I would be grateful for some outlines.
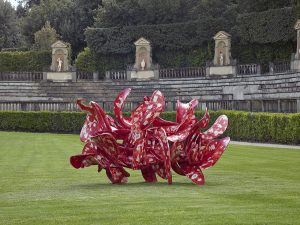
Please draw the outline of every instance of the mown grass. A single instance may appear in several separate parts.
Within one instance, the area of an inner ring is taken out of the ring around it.
[[[204,172],[206,182],[204,186],[194,185],[188,178],[174,174],[172,185],[168,185],[166,180],[159,179],[159,183],[146,183],[139,171],[126,170],[131,174],[128,184],[115,185],[111,184],[104,172],[97,173],[97,168],[93,167],[76,170],[69,164],[69,156],[80,153],[84,144],[80,142],[78,135],[68,135],[0,132],[0,224],[7,224],[300,224],[300,150],[234,145],[230,144],[221,158],[214,167]]]

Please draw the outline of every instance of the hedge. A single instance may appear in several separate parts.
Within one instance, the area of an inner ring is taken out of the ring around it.
[[[289,144],[300,144],[300,113],[292,114],[266,113],[255,113],[229,110],[224,110],[220,111],[210,111],[210,123],[208,127],[212,126],[212,125],[220,115],[227,115],[229,122],[226,132],[221,137],[229,136],[233,140],[263,142],[269,142]],[[84,123],[86,115],[84,112],[56,112],[42,111],[38,112],[6,111],[0,111],[0,130],[5,131],[39,132],[62,133],[68,133],[79,134]],[[164,119],[171,121],[176,121],[176,112],[172,111],[173,112],[163,112],[161,116]],[[204,111],[195,111],[195,114],[198,120],[202,118],[204,114]],[[125,112],[123,117],[129,117],[132,112]],[[114,112],[106,112],[106,114],[114,117]]]
[[[163,24],[153,25],[142,25],[127,27],[96,28],[87,28],[85,34],[88,47],[94,52],[102,54],[127,54],[135,51],[135,46],[132,44],[141,37],[148,39],[151,43],[153,49],[174,50],[182,50],[195,48],[207,44],[217,32],[224,29],[228,31],[229,27],[223,27],[224,24],[221,18],[212,19],[209,18],[201,20],[182,23]]]
[[[231,24],[227,23],[223,18],[203,18],[198,20],[181,23],[150,25],[141,25],[125,27],[95,28],[87,28],[85,32],[88,47],[94,52],[102,54],[125,54],[136,51],[133,43],[141,37],[143,37],[151,41],[153,49],[158,49],[166,51],[192,49],[207,45],[207,43],[213,41],[212,37],[222,29],[232,35],[232,45],[256,43],[264,44],[265,43],[279,43],[292,41],[296,42],[296,32],[293,26],[300,17],[300,5],[278,9],[273,9],[262,12],[254,12],[246,14],[238,14],[235,23]]]
[[[31,51],[21,52],[17,51],[19,52],[0,52],[0,71],[43,71],[43,67],[46,66],[50,66],[51,64],[51,51]]]
[[[1,52],[8,52],[23,51],[29,51],[29,48],[27,47],[22,47],[18,48],[2,48]]]

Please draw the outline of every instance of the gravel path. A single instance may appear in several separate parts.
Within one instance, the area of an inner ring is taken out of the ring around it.
[[[230,144],[245,145],[260,146],[265,147],[282,148],[299,149],[300,149],[300,146],[298,145],[291,145],[277,144],[269,143],[271,144],[267,143],[254,143],[250,142],[234,141],[230,141]]]

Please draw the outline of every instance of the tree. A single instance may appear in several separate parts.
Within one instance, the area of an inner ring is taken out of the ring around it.
[[[29,43],[34,44],[35,39],[34,35],[37,31],[41,30],[48,20],[51,24],[51,25],[62,38],[64,41],[68,42],[72,45],[74,54],[73,57],[78,54],[79,51],[83,50],[86,45],[84,33],[86,26],[92,26],[94,22],[93,17],[97,14],[93,10],[97,9],[99,4],[103,2],[100,0],[89,0],[85,1],[81,0],[44,0],[46,1],[40,0],[39,4],[33,4],[26,14],[26,16],[22,18],[20,25],[22,34],[26,37]]]
[[[49,46],[61,37],[56,33],[56,30],[51,27],[49,21],[46,21],[46,23],[44,27],[39,31],[38,31],[34,34],[35,38],[35,44],[33,45],[33,49],[36,50],[51,50],[51,46]]]
[[[20,18],[24,17],[27,11],[27,7],[22,5],[22,2],[21,1],[17,2],[19,3],[16,9],[16,14],[18,18]]]
[[[19,41],[20,37],[18,24],[18,20],[14,9],[10,3],[6,1],[2,0],[0,0],[0,50],[3,48],[7,48],[14,47]]]
[[[290,7],[293,3],[297,1],[298,0],[271,0],[273,1],[267,0],[237,0],[239,11],[241,14],[243,13],[260,12],[267,11],[271,9],[279,9],[285,7]]]

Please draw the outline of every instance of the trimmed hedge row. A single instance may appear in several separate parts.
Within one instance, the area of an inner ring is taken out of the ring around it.
[[[290,144],[300,144],[300,136],[298,135],[300,132],[300,113],[292,114],[266,113],[255,113],[229,110],[223,110],[221,111],[210,111],[210,118],[211,116],[209,127],[213,124],[220,115],[226,115],[229,119],[229,124],[225,133],[221,137],[229,136],[233,140],[270,142]],[[0,111],[0,130],[5,131],[41,132],[60,133],[70,133],[79,134],[84,123],[86,115],[84,112],[48,112],[50,111],[32,112]],[[173,112],[163,112],[161,118],[171,121],[176,121],[176,112],[172,111]],[[195,114],[198,120],[202,118],[205,112],[203,111],[195,111]],[[123,113],[124,117],[129,117],[132,113],[130,112]],[[106,114],[114,117],[114,112],[106,112]]]
[[[0,52],[0,71],[43,71],[43,67],[45,66],[49,66],[51,63],[51,51],[28,51],[22,52],[18,51],[16,52]]]

